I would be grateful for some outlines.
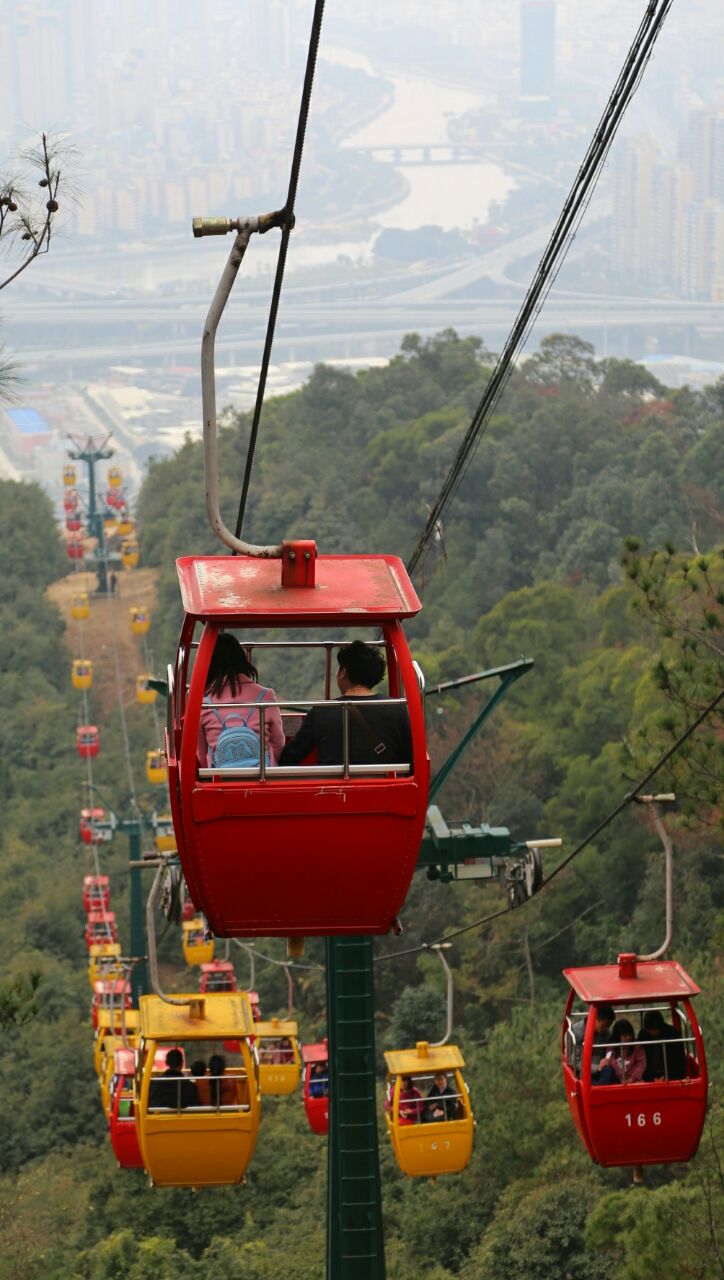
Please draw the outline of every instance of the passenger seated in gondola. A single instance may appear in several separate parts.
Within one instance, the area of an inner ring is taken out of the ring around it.
[[[288,1064],[294,1062],[294,1052],[291,1041],[288,1037],[284,1037],[281,1041],[279,1049],[279,1062]]]
[[[372,692],[384,677],[386,668],[384,656],[378,649],[358,639],[338,650],[337,684],[341,697],[335,702],[346,701],[351,704],[348,723],[349,733],[349,763],[354,764],[412,763],[411,731],[407,709],[403,704],[375,706],[375,701],[387,695]],[[343,719],[341,710],[335,703],[327,707],[311,708],[296,735],[284,748],[279,759],[279,765],[292,765],[300,763],[315,749],[319,765],[344,764]]]
[[[680,1080],[686,1077],[685,1047],[680,1040],[680,1034],[673,1025],[666,1023],[661,1010],[649,1010],[643,1016],[643,1027],[637,1039],[643,1043],[646,1059],[646,1069],[643,1079],[648,1082],[666,1080]],[[677,1043],[657,1043],[657,1041],[677,1041]]]
[[[222,1055],[215,1054],[210,1057],[208,1067],[209,1077],[211,1106],[215,1107],[222,1106],[233,1106],[238,1104],[239,1100],[238,1082],[236,1078],[225,1076],[226,1062]]]
[[[242,646],[230,632],[220,632],[217,638],[209,669],[203,703],[214,703],[213,707],[203,705],[200,718],[197,754],[202,766],[237,767],[258,766],[260,757],[258,741],[260,716],[256,706],[224,709],[224,704],[229,702],[264,703],[268,709],[265,713],[267,763],[276,764],[284,744],[282,722],[274,691],[259,684],[257,669],[249,660]]]
[[[197,1105],[198,1095],[194,1083],[183,1075],[183,1054],[178,1048],[171,1048],[166,1055],[166,1070],[159,1076],[153,1078],[150,1085],[149,1100],[149,1109],[162,1108],[176,1110]]]
[[[277,1065],[282,1061],[281,1054],[281,1040],[277,1038],[265,1040],[258,1048],[259,1063]]]
[[[413,1083],[410,1077],[403,1077],[400,1088],[398,1114],[400,1125],[409,1125],[421,1122],[423,1107],[422,1096],[419,1090]]]
[[[327,1097],[329,1092],[328,1062],[322,1062],[320,1061],[313,1064],[309,1087],[309,1094],[310,1098],[320,1098]]]
[[[191,1063],[190,1070],[190,1076],[195,1086],[197,1094],[198,1105],[206,1107],[211,1106],[210,1097],[210,1088],[208,1079],[206,1075],[207,1070],[206,1063],[203,1059],[198,1059]]]
[[[598,1080],[593,1082],[598,1084],[633,1083],[642,1081],[646,1068],[646,1057],[643,1047],[635,1042],[635,1033],[632,1025],[627,1019],[620,1019],[613,1025],[611,1037],[616,1046],[612,1048],[602,1062]]]
[[[428,1123],[445,1121],[458,1119],[460,1114],[458,1099],[445,1073],[441,1072],[435,1076],[434,1083],[427,1096],[427,1103],[424,1110],[423,1121]]]
[[[615,1019],[615,1012],[611,1004],[602,1004],[596,1008],[591,1070],[593,1082],[597,1083],[602,1061],[606,1055],[603,1046],[611,1041],[611,1028]],[[583,1045],[585,1037],[586,1019],[582,1018],[571,1026],[575,1044],[575,1073],[580,1076]]]

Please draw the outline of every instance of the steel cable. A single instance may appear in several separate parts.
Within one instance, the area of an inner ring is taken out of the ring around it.
[[[610,813],[596,825],[562,861],[543,882],[535,894],[523,902],[518,910],[536,899],[596,838],[637,797],[656,774],[679,750],[724,698],[723,688],[704,708],[696,718],[637,784],[634,790],[626,794]],[[506,906],[459,928],[430,943],[426,942],[398,952],[388,952],[376,958],[376,962],[412,955],[446,943],[468,932],[478,929],[510,912],[511,908]]]
[[[316,0],[311,30],[287,196],[283,211],[284,216],[260,372],[235,531],[236,538],[240,537],[244,518],[254,459],[281,294],[289,239],[295,224],[294,211],[318,52],[325,0]]]
[[[408,572],[412,574],[423,558],[468,468],[514,366],[514,362],[522,349],[561,267],[595,189],[605,160],[622,118],[639,84],[673,0],[649,0],[646,11],[596,130],[527,292],[512,328],[435,503],[430,510],[425,528],[407,564]]]

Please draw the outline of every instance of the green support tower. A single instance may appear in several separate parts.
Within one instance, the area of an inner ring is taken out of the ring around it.
[[[330,1109],[328,1166],[327,1280],[386,1280],[377,1125],[374,1020],[373,963],[372,937],[329,937],[326,944],[327,1000],[329,1027],[329,1081]]]
[[[69,451],[69,457],[75,461],[80,461],[86,463],[88,478],[88,500],[87,527],[89,536],[97,538],[96,567],[98,578],[98,593],[108,594],[107,556],[102,511],[98,508],[95,466],[97,462],[109,459],[114,455],[114,450],[107,447],[109,435],[102,438],[89,436],[82,438],[68,435],[75,448]]]

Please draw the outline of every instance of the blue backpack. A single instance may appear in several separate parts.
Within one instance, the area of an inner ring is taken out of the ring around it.
[[[210,754],[211,767],[221,769],[251,767],[258,766],[260,757],[260,741],[258,733],[247,724],[253,708],[249,708],[245,716],[233,711],[224,718],[214,706],[212,710],[221,724],[222,728],[216,743]],[[254,702],[259,703],[264,699],[267,689],[262,689]],[[265,763],[269,767],[270,757],[268,747],[265,753]],[[228,725],[233,718],[240,720],[240,724]]]

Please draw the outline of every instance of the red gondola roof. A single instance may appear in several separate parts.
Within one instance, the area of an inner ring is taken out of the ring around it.
[[[636,977],[622,979],[619,974],[619,965],[609,965],[567,969],[562,972],[579,997],[587,1003],[617,1003],[690,998],[700,993],[700,988],[689,977],[677,961],[659,961],[655,962],[638,962]]]
[[[328,1041],[315,1044],[306,1044],[301,1046],[301,1054],[302,1058],[305,1063],[311,1063],[328,1061],[329,1057],[329,1050]]]
[[[240,623],[289,623],[303,619],[305,623],[326,622],[334,619],[352,624],[411,617],[420,610],[421,605],[400,559],[394,556],[319,556],[316,561],[316,586],[312,588],[281,588],[281,560],[238,556],[184,557],[176,561],[184,610],[189,616],[219,620],[230,626],[236,618]]]
[[[97,980],[94,984],[94,993],[98,995],[111,994],[116,995],[131,994],[131,987],[130,982],[126,979],[118,978],[116,979],[103,979]]]

